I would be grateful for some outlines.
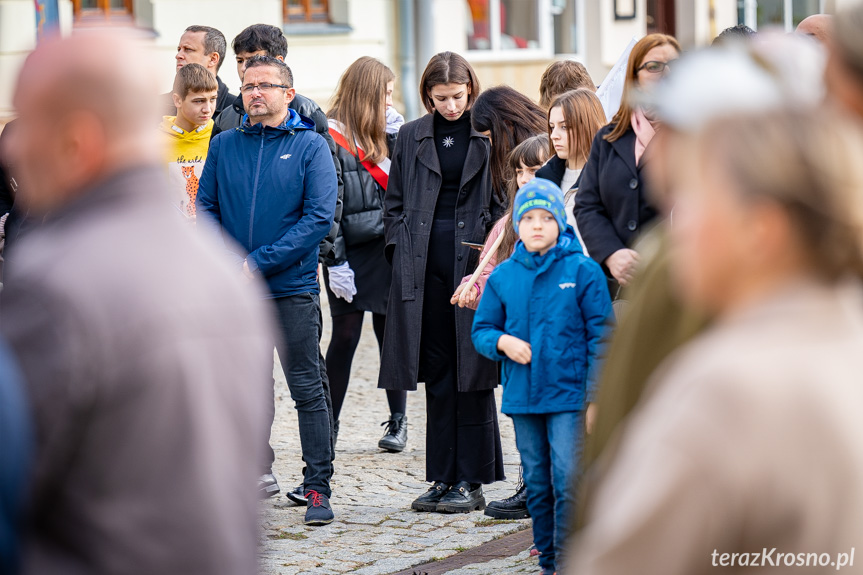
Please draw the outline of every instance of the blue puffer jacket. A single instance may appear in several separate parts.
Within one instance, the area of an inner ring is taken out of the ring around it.
[[[568,225],[556,246],[543,256],[529,252],[520,241],[512,257],[496,267],[489,278],[473,323],[472,338],[477,351],[488,358],[502,362],[503,401],[501,410],[507,414],[539,414],[582,410],[593,393],[593,366],[600,354],[601,341],[612,315],[612,307],[603,271],[598,264],[583,254],[572,227]],[[509,359],[497,349],[498,338],[506,333],[530,343],[532,361],[527,365],[521,365]]]
[[[313,122],[290,109],[285,122],[277,128],[266,127],[261,124],[250,125],[246,117],[240,127],[220,134],[213,139],[200,181],[196,202],[199,225],[211,233],[226,234],[240,245],[225,242],[230,256],[240,268],[245,257],[252,271],[260,272],[268,283],[272,298],[319,291],[317,279],[318,245],[330,230],[336,205],[338,182],[330,151],[325,140],[315,132]]]

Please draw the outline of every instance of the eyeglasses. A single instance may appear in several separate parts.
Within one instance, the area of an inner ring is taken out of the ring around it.
[[[266,83],[262,83],[257,85],[248,84],[241,87],[241,92],[245,94],[251,94],[256,89],[263,93],[264,92],[268,92],[275,88],[287,89],[291,88],[290,86],[277,84]]]
[[[643,69],[650,73],[662,73],[671,66],[673,60],[669,62],[653,61],[649,61],[642,64],[637,70],[638,71]]]

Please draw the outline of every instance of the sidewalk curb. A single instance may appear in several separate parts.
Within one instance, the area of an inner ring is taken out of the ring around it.
[[[515,556],[529,548],[532,543],[532,530],[528,524],[516,532],[491,541],[474,548],[461,552],[438,561],[423,564],[390,574],[391,575],[443,575],[448,572],[471,564],[488,562],[492,560]]]

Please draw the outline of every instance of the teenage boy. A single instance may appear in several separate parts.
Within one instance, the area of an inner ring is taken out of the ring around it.
[[[583,88],[596,92],[596,87],[587,70],[583,64],[570,60],[554,61],[544,72],[540,81],[540,98],[539,103],[542,108],[547,110],[556,97],[568,91]]]
[[[168,171],[172,186],[172,201],[179,211],[187,217],[195,217],[195,201],[198,189],[198,184],[207,155],[210,140],[214,133],[214,123],[212,119],[218,95],[218,86],[214,77],[200,64],[188,64],[178,70],[175,78],[172,96],[177,112],[177,116],[164,116],[159,129],[168,141],[165,150],[167,155]]]
[[[553,182],[538,178],[522,187],[516,196],[512,213],[514,227],[520,239],[511,258],[497,266],[489,278],[473,323],[472,338],[479,353],[502,363],[502,412],[512,417],[524,471],[528,509],[533,520],[533,535],[543,575],[560,571],[560,558],[574,505],[573,479],[578,467],[585,410],[592,397],[594,379],[590,376],[598,357],[607,322],[612,316],[612,307],[602,267],[583,254],[572,227],[566,223],[563,193]]]

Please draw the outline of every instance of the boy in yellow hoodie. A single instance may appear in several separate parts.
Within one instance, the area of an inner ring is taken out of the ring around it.
[[[166,149],[169,177],[172,184],[171,198],[176,208],[187,217],[195,218],[195,200],[198,188],[198,181],[203,169],[214,127],[212,118],[216,105],[218,86],[214,77],[200,64],[187,64],[177,71],[173,88],[173,100],[177,110],[177,116],[164,116],[160,128],[167,141]]]

